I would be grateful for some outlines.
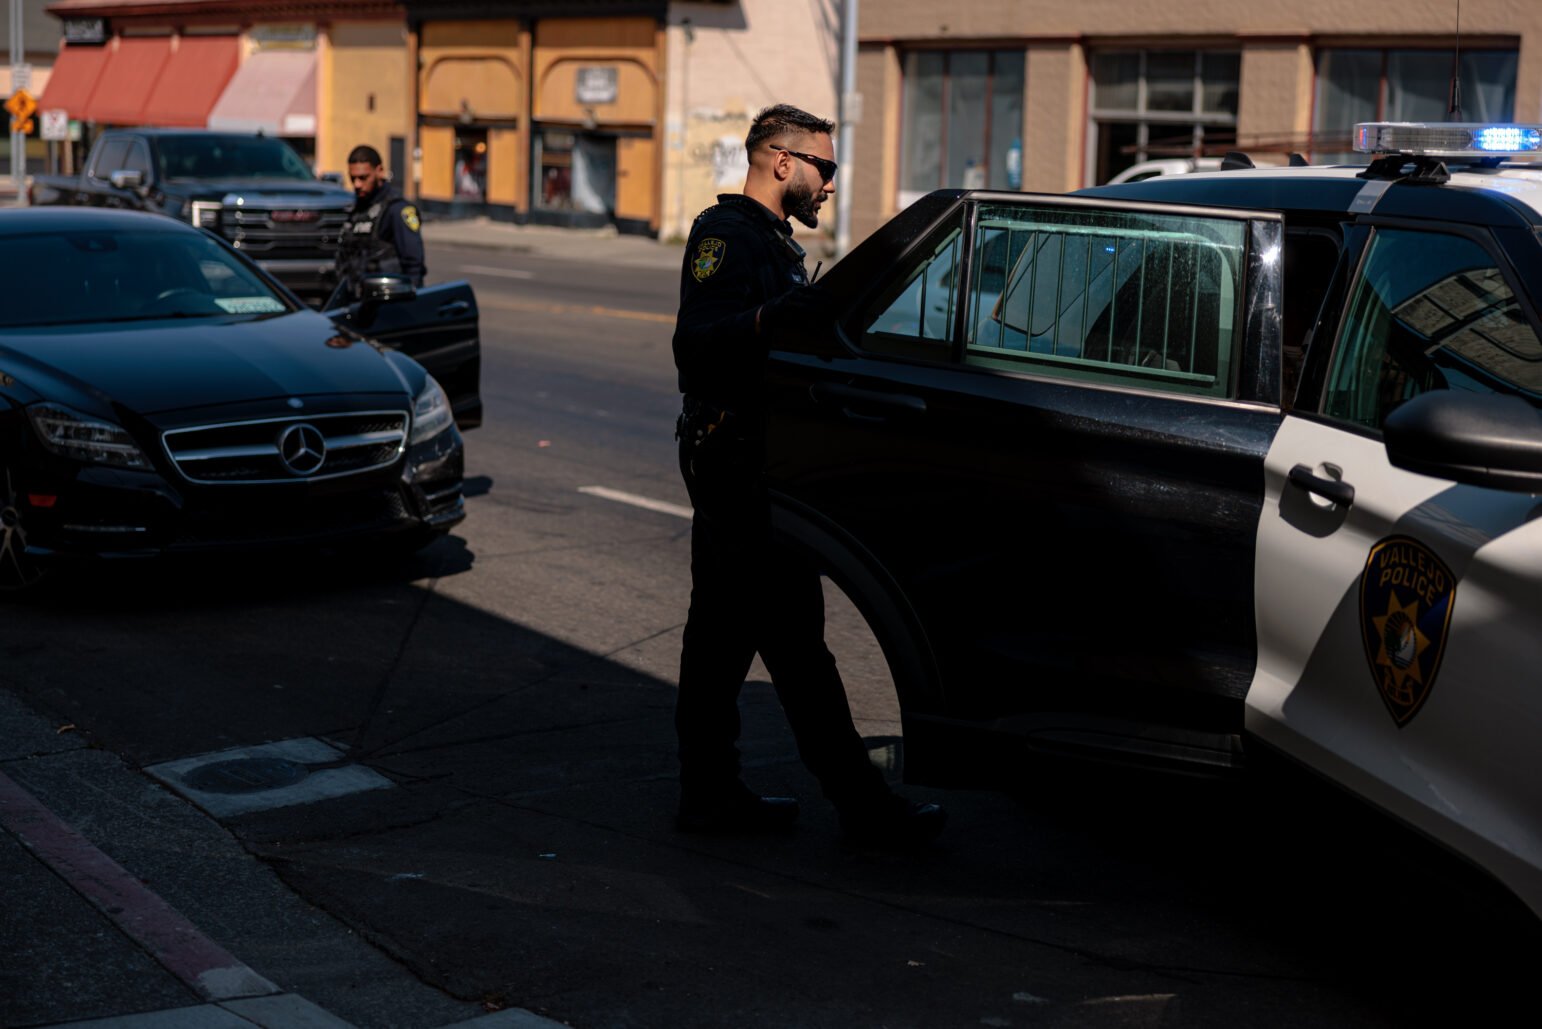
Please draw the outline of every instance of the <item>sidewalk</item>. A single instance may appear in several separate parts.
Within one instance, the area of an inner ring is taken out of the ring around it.
[[[450,246],[529,254],[551,259],[578,262],[602,261],[606,264],[679,270],[684,245],[660,242],[650,237],[620,234],[614,228],[582,229],[513,224],[480,217],[454,220],[423,220],[422,234],[426,243],[435,246]]]
[[[299,900],[264,864],[245,852],[223,828],[116,757],[90,747],[69,725],[55,726],[0,690],[0,974],[0,1024],[11,1029],[51,1026],[151,1029],[347,1029],[355,1025],[469,1029],[555,1029],[559,1024],[514,1007],[493,1013],[435,990],[323,912]],[[255,968],[233,954],[247,953]]]

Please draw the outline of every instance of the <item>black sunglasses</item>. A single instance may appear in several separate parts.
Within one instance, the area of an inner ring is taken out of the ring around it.
[[[835,177],[837,170],[836,162],[812,155],[791,150],[774,144],[768,145],[769,149],[785,152],[792,156],[812,164],[821,175],[823,183],[828,183]]]

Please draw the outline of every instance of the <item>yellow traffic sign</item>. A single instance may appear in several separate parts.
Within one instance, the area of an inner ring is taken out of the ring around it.
[[[34,127],[34,122],[31,118],[19,120],[13,118],[11,125],[12,132],[24,135],[30,135]]]
[[[18,89],[4,102],[4,108],[18,121],[26,121],[37,111],[37,100],[25,89]]]

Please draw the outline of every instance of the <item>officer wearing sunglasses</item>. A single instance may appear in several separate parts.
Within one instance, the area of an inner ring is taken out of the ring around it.
[[[892,792],[853,726],[843,684],[823,638],[823,593],[817,569],[774,544],[762,470],[765,457],[764,376],[768,348],[782,335],[818,336],[834,332],[834,316],[826,293],[807,278],[804,250],[793,237],[791,218],[816,228],[822,205],[834,194],[833,123],[789,105],[775,105],[756,115],[745,142],[749,166],[743,194],[724,194],[695,220],[686,248],[673,350],[684,400],[677,428],[681,471],[694,509],[691,552],[692,594],[683,643],[676,716],[682,789],[677,824],[684,831],[743,832],[790,830],[800,811],[794,798],[761,796],[740,778],[738,693],[757,651],[769,672],[803,759],[839,813],[844,834],[862,844],[903,847],[927,843],[940,832],[946,815],[938,805],[911,802]]]

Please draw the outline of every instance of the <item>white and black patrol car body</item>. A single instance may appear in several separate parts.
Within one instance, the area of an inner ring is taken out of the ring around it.
[[[1409,157],[1366,167],[1259,168],[1165,177],[1065,196],[950,191],[931,194],[887,224],[825,277],[842,313],[832,337],[776,341],[770,357],[770,482],[785,537],[814,554],[870,620],[893,670],[904,719],[906,779],[931,785],[989,785],[1025,750],[1104,756],[1169,768],[1238,769],[1259,746],[1289,754],[1476,862],[1542,913],[1542,539],[1542,171],[1516,165],[1451,167]]]

